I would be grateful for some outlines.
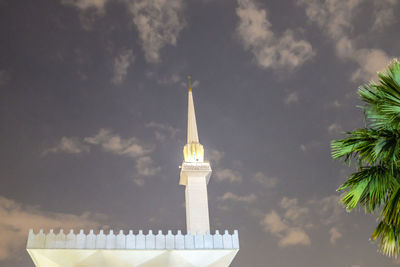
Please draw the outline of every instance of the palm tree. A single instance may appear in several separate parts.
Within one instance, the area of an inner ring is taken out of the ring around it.
[[[338,191],[344,193],[341,200],[349,212],[357,207],[363,207],[366,213],[373,213],[377,215],[379,223],[371,236],[372,241],[379,240],[380,251],[384,254],[393,257],[398,255],[400,247],[400,129],[400,68],[398,60],[394,60],[383,73],[379,73],[379,83],[371,82],[360,87],[358,93],[365,104],[361,107],[364,112],[365,120],[365,127],[348,132],[345,138],[332,141],[332,158],[337,159],[342,158],[348,164],[354,163],[357,167],[357,171],[351,174],[345,183],[339,187]]]

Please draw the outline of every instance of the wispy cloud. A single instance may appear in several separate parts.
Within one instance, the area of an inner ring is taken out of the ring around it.
[[[253,177],[253,180],[257,183],[261,185],[266,188],[273,188],[277,185],[278,181],[278,178],[274,177],[270,177],[266,175],[262,172],[256,172]]]
[[[136,169],[138,172],[139,176],[153,176],[157,174],[161,171],[161,167],[155,165],[153,159],[149,156],[142,156],[144,157],[139,157],[136,161]]]
[[[235,194],[231,192],[227,192],[222,196],[218,198],[222,201],[227,201],[240,202],[250,204],[250,203],[254,203],[257,199],[256,195],[252,193],[248,195],[242,195],[242,196]]]
[[[353,72],[351,76],[351,80],[355,82],[358,81],[369,81],[377,78],[377,72],[382,70],[390,63],[391,59],[383,50],[379,49],[365,49],[367,48],[360,49],[355,47],[354,41],[345,36],[337,42],[336,47],[337,52],[340,58],[352,61],[358,64],[357,69]]]
[[[214,149],[210,148],[206,150],[206,155],[208,159],[213,165],[217,165],[218,166],[221,162],[221,161],[224,156],[224,152]]]
[[[0,261],[20,257],[21,253],[26,253],[25,249],[26,240],[29,228],[33,228],[37,230],[42,228],[48,230],[52,228],[56,229],[61,228],[68,230],[71,229],[91,228],[95,229],[100,228],[105,221],[109,219],[104,215],[91,213],[87,212],[79,215],[64,213],[45,212],[36,207],[22,204],[6,197],[0,196],[0,234],[1,238],[0,247]]]
[[[317,214],[320,219],[320,222],[324,225],[332,225],[337,224],[337,223],[340,219],[344,213],[344,209],[342,205],[340,203],[340,196],[338,195],[331,195],[318,199],[313,199],[308,202],[308,204],[312,206],[313,210],[317,211]]]
[[[394,13],[395,7],[398,3],[398,1],[396,0],[373,0],[374,4],[374,12],[375,18],[374,23],[372,28],[375,30],[380,30],[387,26],[388,26],[396,22],[396,17]]]
[[[214,179],[218,182],[220,182],[241,183],[243,179],[242,178],[242,174],[238,171],[234,169],[230,168],[227,168],[222,165],[224,165],[222,161],[225,155],[225,153],[221,151],[214,149],[210,148],[206,150],[206,159],[210,161],[212,165],[213,169],[213,179]]]
[[[333,244],[344,235],[339,230],[340,224],[339,222],[342,217],[343,209],[338,203],[339,197],[335,195],[331,195],[323,198],[310,200],[301,205],[297,198],[283,197],[280,202],[279,209],[274,209],[264,214],[260,222],[265,232],[270,233],[278,239],[278,246],[283,247],[298,245],[311,245],[311,239],[307,232],[311,229],[321,228],[323,229],[329,227],[326,231],[329,233],[329,242]]]
[[[44,151],[43,150],[43,155],[45,155],[49,153],[55,153],[62,152],[70,154],[77,154],[90,151],[90,147],[77,138],[71,137],[73,138],[67,137],[62,137],[58,144],[55,146]]]
[[[151,121],[144,126],[148,128],[154,129],[154,132],[156,140],[162,143],[166,141],[169,138],[176,138],[177,136],[181,131],[181,130],[176,128],[171,125],[164,123],[162,123]]]
[[[61,3],[66,5],[70,5],[74,6],[79,9],[82,10],[94,9],[95,10],[102,11],[105,9],[104,8],[109,0],[61,0]]]
[[[277,211],[273,210],[265,215],[261,222],[260,222],[266,232],[268,232],[275,236],[279,239],[278,246],[283,247],[298,245],[305,245],[307,246],[311,244],[310,236],[306,233],[305,229],[307,226],[304,221],[304,219],[309,213],[309,209],[306,207],[302,207],[298,205],[298,200],[285,197],[280,202],[281,209],[282,207],[284,211],[283,217],[277,213]]]
[[[139,38],[147,61],[153,63],[157,63],[161,62],[161,58],[160,53],[161,49],[169,45],[176,46],[177,41],[180,33],[186,25],[183,12],[185,5],[183,0],[123,0],[116,1],[126,6],[128,11],[132,17],[132,21],[139,33]],[[61,0],[61,4],[72,6],[78,9],[82,13],[80,17],[82,25],[85,29],[90,30],[94,22],[99,16],[95,16],[98,14],[104,15],[106,7],[110,0]],[[117,64],[124,65],[122,63]]]
[[[339,108],[343,105],[337,100],[335,100],[330,102],[325,106],[328,108]]]
[[[335,134],[342,133],[343,131],[343,130],[342,126],[338,123],[333,123],[329,125],[327,129],[330,134]]]
[[[332,227],[329,231],[330,236],[330,240],[329,238],[331,244],[335,244],[338,239],[342,238],[342,234],[341,233],[338,229],[337,227]]]
[[[301,143],[299,147],[302,152],[306,153],[314,149],[318,148],[321,144],[322,143],[316,140],[312,140],[306,143],[302,144]]]
[[[284,100],[284,103],[287,105],[289,105],[294,103],[298,103],[299,99],[298,98],[298,94],[295,92],[289,92],[291,93],[287,94]]]
[[[196,80],[192,81],[191,87],[194,89],[199,87],[200,86],[200,82],[199,80]],[[186,81],[182,81],[180,85],[182,86],[180,87],[187,88],[188,86],[188,82]]]
[[[97,145],[101,146],[104,151],[119,155],[123,155],[128,156],[132,158],[136,158],[140,156],[143,156],[148,154],[154,150],[154,148],[143,144],[135,137],[123,138],[117,134],[114,134],[111,130],[107,129],[100,129],[98,133],[93,136],[84,138],[84,142],[93,145]]]
[[[114,59],[113,70],[113,76],[111,82],[117,85],[118,85],[122,83],[127,75],[129,67],[134,63],[135,58],[133,54],[133,51],[129,49],[125,50],[124,50]]]
[[[235,171],[234,170],[225,168],[226,169],[217,169],[214,174],[215,180],[219,182],[227,181],[233,183],[240,183],[242,180],[242,178],[239,172]]]
[[[136,185],[140,186],[144,185],[144,181],[143,177],[148,177],[156,175],[161,171],[161,167],[156,165],[150,154],[155,150],[155,146],[146,144],[142,141],[135,137],[124,138],[108,129],[100,129],[95,135],[83,138],[71,137],[72,138],[62,137],[60,143],[55,147],[44,150],[44,155],[50,153],[64,153],[77,154],[90,151],[90,147],[100,147],[105,152],[117,155],[128,157],[134,160],[135,164],[135,171],[133,179]]]
[[[311,243],[310,237],[308,235],[301,227],[291,226],[284,222],[280,216],[276,211],[272,210],[271,212],[266,214],[261,223],[264,227],[265,231],[270,233],[279,238],[279,243],[277,244],[281,247],[285,247],[297,245],[304,245],[309,246]]]
[[[313,57],[314,55],[311,44],[307,41],[295,37],[295,33],[291,30],[285,31],[281,36],[277,36],[272,30],[270,21],[268,19],[266,10],[253,0],[238,0],[238,7],[235,12],[239,18],[239,23],[236,30],[240,40],[246,50],[251,51],[258,65],[263,68],[270,68],[277,69],[284,68],[293,69],[300,66]]]
[[[179,34],[186,25],[183,14],[184,5],[184,1],[180,0],[171,0],[167,1],[153,0],[136,0],[134,1],[127,1],[129,10],[133,17],[133,22],[136,26],[139,32],[139,36],[141,41],[142,47],[145,53],[145,57],[148,62],[157,63],[161,61],[160,50],[167,45],[176,45]]]
[[[377,49],[357,48],[354,40],[349,37],[353,29],[353,22],[357,9],[363,0],[326,0],[322,1],[314,0],[297,0],[298,5],[305,7],[306,14],[310,21],[314,22],[324,31],[325,35],[335,43],[336,52],[339,58],[351,61],[357,64],[357,68],[351,76],[351,81],[368,81],[377,77],[376,73],[384,68],[390,62],[390,58],[382,49]],[[375,22],[376,25],[385,25],[389,22],[382,18],[381,12],[387,14],[387,8],[383,8],[377,15]],[[387,0],[386,5],[390,6],[392,1]]]
[[[107,129],[101,129],[95,136],[89,137],[84,138],[84,141],[90,144],[95,145],[101,146],[104,151],[112,153],[118,155],[122,155],[127,156],[135,160],[136,173],[134,175],[134,182],[141,187],[144,183],[143,177],[147,177],[157,175],[161,170],[161,166],[156,166],[150,155],[150,153],[154,151],[154,147],[143,144],[140,140],[135,137],[123,138]]]

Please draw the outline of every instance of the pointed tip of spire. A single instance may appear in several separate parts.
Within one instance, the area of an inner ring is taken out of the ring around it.
[[[188,78],[188,91],[191,92],[192,92],[191,80],[191,76],[190,75],[186,78]]]

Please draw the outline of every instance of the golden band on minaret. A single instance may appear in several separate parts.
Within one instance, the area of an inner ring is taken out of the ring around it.
[[[187,76],[188,80],[188,91],[191,92],[192,92],[191,81],[191,76],[189,76],[191,75]]]

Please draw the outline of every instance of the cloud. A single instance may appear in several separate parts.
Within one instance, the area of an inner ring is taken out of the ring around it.
[[[269,213],[267,213],[261,223],[264,227],[265,225],[265,231],[273,233],[273,234],[280,233],[288,228],[288,226],[283,222],[281,218],[275,210],[273,210]]]
[[[388,55],[382,50],[378,49],[356,49],[354,46],[354,42],[347,37],[343,37],[337,41],[336,48],[338,54],[340,58],[350,60],[357,63],[358,67],[351,76],[351,81],[368,81],[373,79],[377,77],[377,72],[382,70],[390,63],[390,59]]]
[[[215,149],[209,148],[211,149],[206,149],[206,159],[207,159],[211,162],[213,170],[213,176],[217,182],[221,182],[240,183],[242,182],[242,176],[240,172],[230,168],[226,168],[222,166],[222,160],[224,157],[225,153],[221,151]]]
[[[277,69],[286,68],[293,69],[300,66],[313,57],[314,55],[311,44],[307,41],[296,38],[293,30],[286,30],[279,38],[271,29],[271,24],[267,17],[267,13],[265,9],[260,8],[258,4],[253,0],[238,0],[238,7],[235,12],[239,18],[239,23],[236,29],[237,34],[245,49],[251,51],[258,65],[262,68],[270,68]]]
[[[161,166],[156,166],[153,160],[149,154],[154,151],[154,147],[144,146],[137,138],[133,137],[127,138],[123,138],[107,129],[101,129],[95,136],[89,137],[84,138],[84,141],[88,143],[93,145],[97,145],[101,146],[104,151],[112,153],[112,154],[128,156],[129,157],[135,159],[135,166],[136,172],[134,175],[134,183],[139,186],[144,186],[144,181],[142,177],[146,177],[153,176],[157,174],[161,171]]]
[[[307,246],[311,244],[311,241],[308,235],[301,227],[291,226],[284,222],[278,213],[274,209],[272,211],[266,214],[263,219],[260,223],[264,227],[264,231],[268,232],[279,238],[279,243],[277,244],[281,247],[285,247],[297,245],[305,245]]]
[[[99,214],[95,214],[88,212],[78,215],[63,213],[46,212],[41,210],[37,207],[22,204],[6,197],[0,196],[0,234],[1,238],[0,247],[0,261],[19,257],[22,253],[26,253],[25,247],[29,229],[33,228],[37,230],[42,228],[48,230],[52,228],[57,229],[62,228],[66,230],[73,229],[82,229],[92,228],[97,229],[101,227],[103,222],[107,220],[106,216]]]
[[[97,145],[101,146],[104,151],[119,155],[123,155],[128,156],[132,158],[136,158],[140,156],[146,155],[153,151],[154,148],[144,146],[137,138],[133,137],[124,139],[118,135],[111,132],[111,130],[105,129],[100,129],[98,133],[92,137],[88,137],[84,138],[84,142],[93,145]]]
[[[310,226],[305,220],[309,217],[309,207],[303,207],[298,205],[298,200],[294,198],[283,197],[280,203],[280,207],[284,210],[282,216],[280,215],[274,210],[266,214],[260,223],[264,227],[264,231],[271,233],[279,239],[278,246],[283,247],[298,245],[305,245],[307,246],[311,244],[310,238],[306,232],[305,229]]]
[[[82,142],[77,138],[62,137],[59,143],[54,147],[47,149],[43,152],[43,156],[49,153],[55,153],[62,152],[70,154],[77,154],[85,152],[87,152],[90,150],[89,146],[85,144]]]
[[[185,22],[183,14],[184,4],[183,0],[137,0],[135,1],[127,1],[129,10],[133,17],[133,22],[136,26],[139,32],[139,37],[141,41],[142,47],[145,53],[145,57],[148,62],[157,63],[161,61],[160,56],[160,50],[167,45],[176,45],[179,34],[185,26]]]
[[[369,81],[377,78],[377,71],[382,71],[389,64],[391,60],[387,54],[383,50],[377,49],[358,49],[353,55],[352,59],[360,65],[352,75],[351,78],[352,81]]]
[[[153,77],[159,85],[170,85],[179,84],[182,80],[181,76],[177,73],[166,75],[163,76],[157,75],[153,72],[149,72],[145,74],[149,77]]]
[[[183,12],[185,4],[184,0],[122,0],[118,2],[126,6],[127,10],[131,14],[133,24],[137,27],[142,48],[145,53],[145,57],[148,62],[157,63],[161,62],[160,50],[168,45],[176,46],[177,41],[180,33],[186,25]],[[104,15],[106,6],[109,0],[61,0],[61,4],[73,6],[81,11],[80,19],[83,27],[87,30],[90,30],[95,20],[99,17],[98,14]],[[117,63],[124,66],[124,63]],[[118,75],[116,80],[118,84]],[[125,65],[127,65],[126,60]]]
[[[339,230],[340,221],[343,214],[343,208],[338,205],[339,196],[333,195],[322,197],[323,198],[309,200],[301,206],[297,198],[283,197],[279,203],[280,211],[275,209],[263,214],[260,224],[265,232],[269,233],[278,238],[278,244],[280,247],[284,247],[296,245],[311,245],[311,240],[307,232],[310,229],[322,228],[329,232],[329,241],[333,244],[342,237],[342,233]]]
[[[214,175],[216,181],[220,182],[227,181],[233,183],[240,183],[242,180],[240,173],[231,169],[230,169],[224,168],[226,169],[217,169]]]
[[[314,149],[318,148],[321,144],[321,142],[314,140],[312,140],[307,143],[299,145],[301,146],[299,147],[302,152],[306,153]]]
[[[52,153],[71,153],[76,154],[90,151],[90,146],[95,146],[99,147],[104,151],[111,154],[125,156],[133,159],[135,163],[135,172],[133,180],[136,185],[140,186],[144,185],[143,177],[147,177],[156,175],[161,171],[161,167],[156,165],[151,157],[151,154],[156,147],[147,145],[135,137],[124,138],[108,129],[102,128],[94,135],[80,139],[76,137],[68,138],[64,136],[56,147],[45,150],[43,154]],[[171,131],[174,129],[166,127],[165,129]]]
[[[154,164],[154,161],[148,156],[143,156],[145,157],[141,157],[136,160],[136,169],[138,173],[138,175],[143,176],[153,176],[157,174],[161,171],[161,167],[160,166],[156,167]]]
[[[394,13],[395,6],[397,5],[398,1],[396,0],[374,0],[374,12],[375,18],[374,23],[372,28],[375,30],[380,30],[387,26],[388,26],[396,22],[396,17]]]
[[[339,108],[343,105],[337,100],[335,100],[330,102],[325,106],[328,108]]]
[[[62,4],[76,8],[79,12],[79,18],[81,25],[84,29],[88,31],[92,30],[94,25],[98,18],[103,17],[106,13],[106,7],[110,0],[61,0],[61,4]],[[78,74],[84,78],[85,78],[85,75],[78,71]]]
[[[196,80],[195,80],[191,82],[191,85],[192,89],[198,88],[200,85],[200,81]],[[182,81],[180,85],[184,88],[187,88],[188,86],[188,81]]]
[[[281,207],[286,210],[283,216],[293,222],[298,223],[302,221],[303,220],[303,216],[306,216],[309,212],[309,208],[307,207],[302,207],[298,205],[298,200],[294,198],[292,199],[291,199],[287,197],[283,197],[280,203]]]
[[[333,123],[329,125],[328,128],[328,132],[331,134],[335,134],[343,132],[343,129],[341,125],[337,123]]]
[[[146,124],[145,127],[154,129],[156,131],[154,132],[155,136],[156,140],[157,140],[162,143],[166,141],[167,137],[170,138],[175,138],[181,131],[181,130],[170,125],[165,123],[160,123],[152,121]]]
[[[219,165],[221,161],[224,156],[224,152],[222,152],[218,150],[210,148],[206,150],[207,157],[208,159],[212,164]]]
[[[309,205],[311,205],[318,214],[322,224],[325,225],[329,225],[336,224],[340,219],[344,213],[344,208],[341,204],[339,195],[331,195],[318,199],[313,199],[309,201]]]
[[[331,244],[335,244],[337,242],[335,241],[339,239],[343,236],[342,235],[336,227],[332,227],[329,231],[330,237],[330,242]]]
[[[145,182],[146,181],[142,178],[134,178],[133,181],[138,187],[140,187],[144,186]]]
[[[355,41],[348,37],[353,29],[353,22],[357,9],[363,0],[327,0],[323,1],[315,0],[296,0],[300,6],[304,6],[306,14],[309,20],[317,24],[324,32],[328,38],[334,41],[337,55],[341,59],[353,62],[357,64],[357,68],[351,76],[351,81],[369,81],[377,78],[377,72],[383,69],[390,62],[390,57],[381,49],[356,48]],[[387,18],[385,15],[377,15],[375,22],[377,26],[389,23],[380,16]],[[392,4],[392,0],[385,0],[381,11],[377,11],[380,14],[381,12],[385,13]],[[379,5],[383,1],[379,1]]]
[[[292,92],[290,93],[285,97],[284,102],[287,105],[294,103],[297,103],[298,101],[298,96],[296,92]]]
[[[257,199],[256,195],[252,193],[248,195],[239,196],[231,192],[227,192],[221,197],[219,197],[220,200],[225,201],[229,201],[240,202],[250,204],[250,203],[254,203]]]
[[[258,172],[254,174],[253,179],[255,182],[265,187],[266,188],[273,188],[277,185],[278,181],[279,180],[275,177],[270,177],[266,176],[263,172]]]
[[[126,76],[128,72],[129,67],[134,63],[135,58],[133,54],[133,51],[128,49],[121,52],[119,56],[118,56],[114,59],[113,72],[112,83],[116,84],[117,85],[121,84],[125,79]]]
[[[306,14],[310,21],[317,23],[319,27],[324,28],[324,33],[332,39],[337,40],[344,36],[347,31],[352,29],[352,20],[354,16],[354,10],[361,4],[362,0],[297,0],[297,4],[305,7]]]
[[[288,228],[284,236],[280,239],[279,244],[280,247],[284,247],[296,245],[304,245],[308,246],[312,243],[308,235],[303,229],[299,228]]]
[[[93,9],[99,11],[104,11],[104,9],[108,1],[109,0],[61,0],[61,3],[67,5],[71,5],[81,10],[85,11],[89,9]]]

